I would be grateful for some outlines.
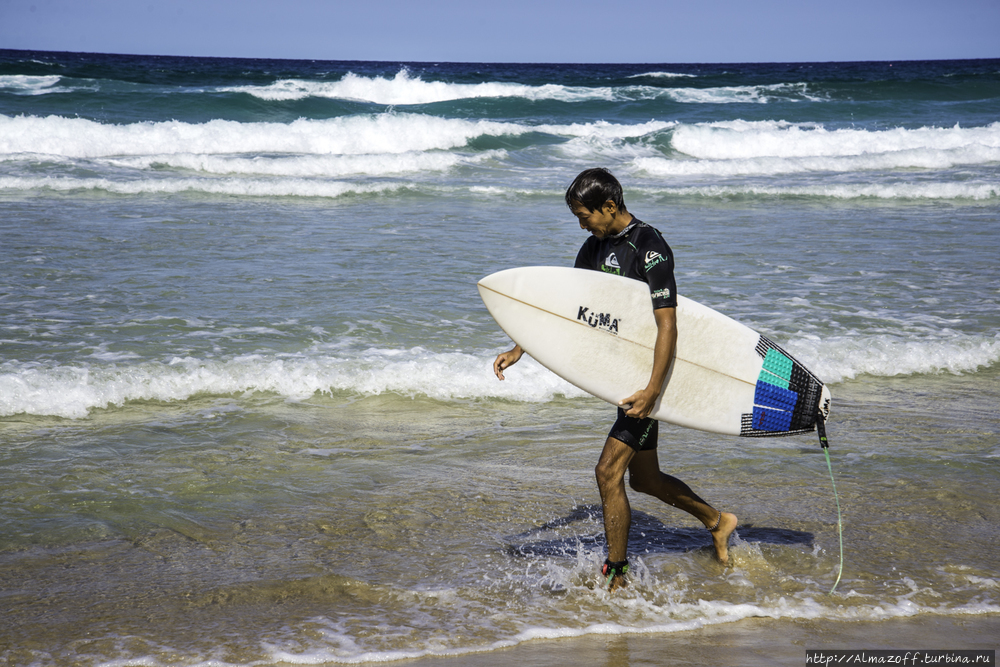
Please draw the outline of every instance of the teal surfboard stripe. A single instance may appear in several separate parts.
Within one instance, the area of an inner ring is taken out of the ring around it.
[[[768,350],[763,363],[763,368],[758,380],[787,389],[791,380],[794,363],[791,359],[774,348]]]
[[[758,377],[757,383],[765,383],[785,389],[790,389],[790,384],[789,380],[772,374],[765,370],[762,370]]]

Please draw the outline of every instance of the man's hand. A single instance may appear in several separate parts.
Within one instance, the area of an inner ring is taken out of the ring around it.
[[[517,362],[523,354],[523,350],[519,345],[515,345],[511,350],[499,354],[493,365],[493,371],[500,381],[504,380],[503,371]]]
[[[635,393],[619,402],[619,406],[626,410],[626,416],[641,419],[646,418],[651,412],[659,396],[658,392],[648,389],[643,389]]]

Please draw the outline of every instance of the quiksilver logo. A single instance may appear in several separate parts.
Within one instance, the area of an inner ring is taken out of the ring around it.
[[[578,312],[577,320],[585,323],[591,327],[599,329],[618,336],[619,324],[619,319],[608,313],[603,313],[591,312],[589,307],[580,306]]]
[[[600,268],[603,272],[617,275],[621,274],[620,266],[617,258],[614,252],[611,252],[604,261]]]
[[[646,253],[645,258],[645,267],[646,271],[648,271],[658,264],[664,261],[667,259],[657,252],[651,250]]]

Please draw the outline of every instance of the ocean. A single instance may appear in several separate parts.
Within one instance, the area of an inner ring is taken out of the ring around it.
[[[428,664],[579,664],[574,647],[590,647],[601,664],[803,664],[807,647],[995,649],[1000,607],[1000,60],[802,64],[552,65],[241,60],[0,51],[0,608],[0,660],[17,666],[362,664],[409,659]],[[565,188],[580,170],[606,166],[621,179],[629,211],[662,231],[675,254],[678,291],[764,333],[815,372],[831,388],[830,456],[843,516],[843,576],[831,595],[840,563],[837,508],[816,436],[748,440],[662,426],[660,466],[739,519],[728,568],[718,565],[701,524],[653,499],[632,495],[631,586],[611,595],[601,587],[603,529],[593,469],[615,411],[526,358],[497,382],[491,361],[510,344],[477,297],[477,279],[515,265],[571,265],[585,236],[562,201]]]

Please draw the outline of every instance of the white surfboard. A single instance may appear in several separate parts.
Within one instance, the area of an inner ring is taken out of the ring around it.
[[[651,373],[656,329],[648,287],[644,282],[588,270],[557,267],[527,267],[500,271],[482,279],[477,286],[486,307],[504,331],[531,356],[559,376],[587,392],[615,405],[647,384]],[[752,437],[787,435],[815,430],[817,411],[827,418],[831,395],[823,383],[772,341],[715,310],[683,297],[678,297],[676,353],[659,400],[650,415],[657,420],[706,431]]]

